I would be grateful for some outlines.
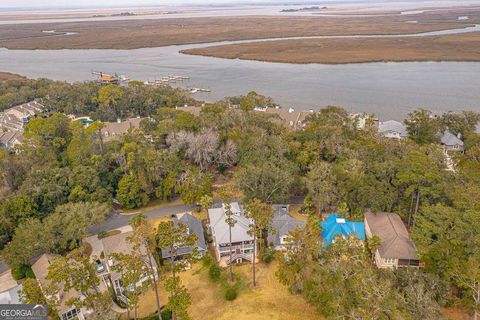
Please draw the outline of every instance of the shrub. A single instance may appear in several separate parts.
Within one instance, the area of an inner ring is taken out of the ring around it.
[[[161,311],[161,319],[164,320],[168,320],[172,319],[172,312],[170,310],[166,309],[165,309]]]
[[[217,264],[213,263],[212,263],[209,268],[209,276],[212,281],[219,281],[221,276],[221,270],[219,266]]]
[[[19,266],[11,269],[11,273],[13,277],[15,280],[19,280],[24,278],[26,277],[26,273],[29,268],[27,265],[21,265]]]
[[[272,251],[265,251],[261,256],[261,261],[267,264],[268,264],[273,261],[274,257],[274,252]]]
[[[25,275],[25,277],[30,279],[34,279],[36,278],[34,273],[32,269],[29,266],[26,270]]]
[[[210,267],[212,265],[213,261],[213,260],[210,254],[205,254],[202,259],[202,265],[205,267]]]
[[[97,236],[99,238],[97,239],[102,239],[107,237],[108,233],[106,231],[102,231],[100,232],[99,232]]]
[[[232,301],[236,299],[237,295],[237,290],[235,288],[231,287],[228,287],[225,293],[225,299],[228,301]]]

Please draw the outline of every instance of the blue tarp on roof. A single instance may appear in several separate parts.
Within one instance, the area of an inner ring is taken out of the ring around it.
[[[322,231],[322,236],[325,240],[323,246],[328,247],[333,241],[336,235],[341,235],[346,238],[350,235],[353,235],[361,240],[365,240],[365,230],[363,222],[352,222],[338,215],[334,214],[330,214],[326,220],[321,223]]]

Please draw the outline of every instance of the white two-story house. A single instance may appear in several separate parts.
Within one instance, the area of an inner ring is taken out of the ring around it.
[[[236,202],[232,202],[231,205],[232,216],[234,223],[231,232],[232,259],[230,261],[230,228],[226,221],[228,216],[225,213],[225,205],[219,208],[212,208],[208,210],[209,222],[209,230],[212,236],[215,249],[216,256],[221,265],[225,266],[231,263],[241,263],[247,261],[252,261],[253,257],[254,241],[253,237],[248,234],[252,220],[247,218],[244,214],[243,208]]]

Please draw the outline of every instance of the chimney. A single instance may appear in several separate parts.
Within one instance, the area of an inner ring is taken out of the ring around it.
[[[288,111],[290,112],[288,113],[291,113],[295,111],[294,108],[290,107]]]
[[[457,136],[458,139],[461,139],[462,136],[461,133],[458,133]]]
[[[121,119],[119,118],[117,118],[117,123],[121,123]]]

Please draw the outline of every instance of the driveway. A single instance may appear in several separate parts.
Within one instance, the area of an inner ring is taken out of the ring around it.
[[[94,225],[89,228],[89,234],[93,235],[97,234],[102,231],[106,231],[123,227],[128,225],[130,220],[133,216],[122,215],[118,214],[114,214],[106,219],[102,224]],[[171,215],[176,214],[194,210],[194,206],[182,205],[174,205],[172,206],[153,210],[144,212],[147,219],[152,219]]]

